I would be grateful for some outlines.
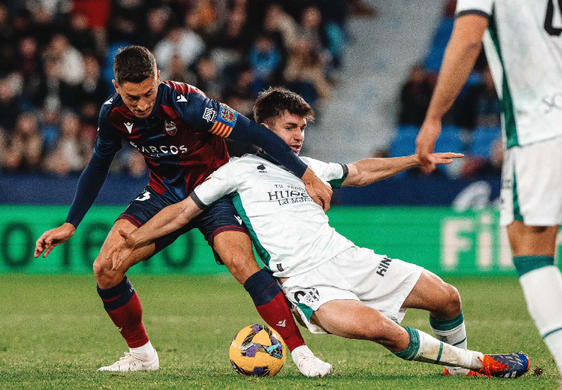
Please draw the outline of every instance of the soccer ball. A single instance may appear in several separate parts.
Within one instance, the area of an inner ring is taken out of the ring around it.
[[[274,376],[280,371],[284,364],[286,357],[286,347],[285,343],[279,334],[274,330],[265,325],[255,324],[246,327],[239,331],[234,337],[230,346],[229,353],[231,363],[235,371],[242,376]]]

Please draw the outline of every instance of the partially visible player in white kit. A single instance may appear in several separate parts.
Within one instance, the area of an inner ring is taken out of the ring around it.
[[[325,213],[306,193],[303,183],[266,154],[262,153],[235,158],[213,173],[182,202],[165,208],[145,225],[131,234],[123,232],[124,241],[109,252],[114,264],[119,264],[135,249],[168,232],[178,229],[218,199],[230,194],[234,204],[247,227],[255,247],[266,268],[281,282],[283,291],[311,332],[333,334],[348,338],[373,340],[403,359],[427,362],[454,367],[464,367],[465,374],[510,377],[518,377],[527,371],[529,362],[525,354],[487,355],[466,349],[466,333],[460,297],[455,288],[419,266],[376,254],[371,250],[358,247],[330,227]],[[282,88],[271,88],[260,94],[254,108],[254,117],[280,137],[298,154],[302,148],[307,121],[313,119],[313,110],[299,95]],[[333,186],[363,186],[394,175],[419,163],[416,155],[387,159],[366,159],[350,164],[326,163],[309,158],[300,157],[322,179]],[[408,308],[424,309],[430,311],[430,324],[436,338],[416,329],[398,326]],[[447,164],[463,155],[451,153],[434,153],[436,164]]]
[[[562,14],[559,0],[458,0],[454,30],[447,47],[435,90],[426,117],[417,140],[417,151],[423,171],[429,172],[436,168],[431,155],[441,130],[441,119],[451,106],[465,83],[480,52],[483,39],[485,51],[502,107],[502,119],[504,150],[502,178],[500,225],[506,226],[515,265],[530,314],[562,373],[562,276],[555,262],[557,236],[562,219]]]

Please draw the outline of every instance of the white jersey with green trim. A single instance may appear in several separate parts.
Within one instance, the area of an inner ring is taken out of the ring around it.
[[[489,18],[489,27],[484,37],[484,46],[498,95],[502,103],[502,123],[507,147],[522,146],[552,138],[562,136],[562,11],[557,0],[457,0],[456,18],[466,14],[478,14]]]
[[[282,167],[271,161],[264,155],[246,155],[241,158],[233,158],[226,164],[213,173],[199,186],[194,190],[192,197],[199,206],[208,206],[225,195],[232,194],[232,200],[249,231],[256,250],[266,267],[271,270],[276,277],[291,277],[315,268],[353,245],[353,243],[335,231],[329,224],[328,218],[321,207],[312,201],[305,189],[304,182]],[[347,176],[347,166],[335,163],[327,163],[304,157],[300,158],[324,181],[338,188]]]

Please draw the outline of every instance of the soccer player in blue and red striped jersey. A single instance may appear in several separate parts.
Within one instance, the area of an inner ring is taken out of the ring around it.
[[[331,191],[292,151],[279,137],[225,105],[206,97],[203,92],[187,84],[170,81],[161,82],[155,59],[149,50],[140,46],[129,46],[118,53],[114,62],[115,85],[116,91],[103,105],[100,111],[98,135],[93,155],[79,180],[74,200],[64,224],[43,234],[36,242],[35,257],[47,256],[54,247],[70,239],[97,196],[107,176],[111,164],[124,139],[142,154],[150,171],[150,180],[144,190],[118,218],[108,235],[94,264],[98,293],[108,314],[129,346],[130,351],[116,363],[99,369],[103,371],[130,371],[155,370],[159,368],[158,356],[149,339],[142,318],[142,308],[138,295],[126,275],[128,269],[139,262],[147,259],[171,243],[180,235],[194,228],[199,228],[213,250],[218,263],[224,263],[235,278],[246,288],[263,319],[280,333],[290,350],[300,371],[307,376],[324,376],[332,371],[332,366],[317,359],[306,345],[292,317],[282,292],[270,274],[260,268],[254,258],[248,233],[230,200],[225,198],[218,201],[191,224],[134,253],[124,263],[114,266],[107,258],[107,250],[122,239],[118,231],[132,232],[165,207],[183,200],[212,172],[229,160],[224,138],[253,143],[261,147],[270,155],[304,181],[310,196],[326,210],[329,206]]]

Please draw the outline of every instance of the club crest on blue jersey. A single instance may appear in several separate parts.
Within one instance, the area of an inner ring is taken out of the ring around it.
[[[165,132],[171,136],[175,136],[177,133],[177,129],[176,124],[172,121],[165,121]]]
[[[229,107],[227,105],[221,104],[220,109],[220,117],[225,124],[236,121],[237,117],[236,113]]]

